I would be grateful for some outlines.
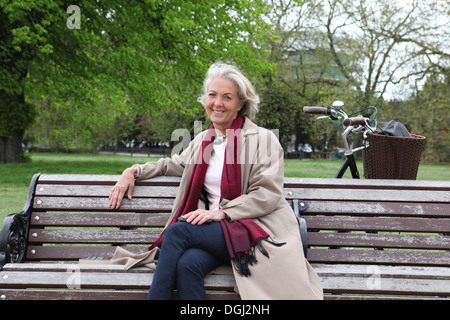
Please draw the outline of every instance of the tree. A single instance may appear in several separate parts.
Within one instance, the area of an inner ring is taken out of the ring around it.
[[[425,160],[442,162],[447,161],[450,157],[449,130],[448,126],[449,122],[448,109],[450,102],[450,73],[445,75],[432,75],[427,78],[422,88],[405,101],[390,101],[391,107],[386,112],[387,119],[396,119],[403,123],[412,133],[424,136],[428,139],[424,150],[422,154]]]
[[[25,85],[30,62],[36,54],[44,54],[51,51],[51,47],[46,42],[45,27],[55,21],[48,18],[42,11],[52,11],[56,5],[52,2],[40,3],[33,3],[24,1],[12,3],[8,1],[0,1],[0,8],[0,160],[4,162],[17,162],[21,160],[21,145],[24,132],[32,123],[36,113],[34,106],[25,101]],[[37,9],[38,5],[42,10]]]
[[[382,106],[385,95],[389,89],[407,79],[420,79],[438,69],[448,68],[449,62],[448,44],[449,22],[446,2],[440,0],[424,1],[414,0],[408,1],[406,5],[386,0],[382,0],[374,2],[367,0],[312,0],[305,1],[312,19],[311,26],[320,29],[326,37],[329,50],[333,54],[334,60],[342,73],[353,86],[361,106],[366,107],[370,105]],[[346,56],[350,58],[350,65],[341,59]]]
[[[36,114],[45,114],[47,105],[66,118],[59,126],[60,133],[66,141],[89,139],[96,133],[96,128],[114,120],[113,115],[119,116],[129,111],[156,114],[169,110],[188,115],[197,114],[201,107],[196,101],[204,75],[211,62],[220,59],[233,59],[237,65],[245,63],[245,70],[253,77],[267,68],[260,56],[259,43],[267,25],[259,23],[263,8],[260,1],[221,0],[205,1],[136,1],[126,1],[88,0],[78,1],[76,6],[69,6],[69,2],[42,0],[0,0],[0,64],[0,124],[8,124],[0,130],[0,160],[4,162],[20,161],[20,147],[24,131],[32,124]],[[66,126],[66,119],[77,125]]]
[[[323,40],[323,33],[309,29],[311,18],[305,7],[300,1],[290,0],[280,0],[274,1],[268,0],[266,2],[269,9],[265,17],[273,27],[271,32],[274,36],[268,43],[266,47],[270,61],[276,65],[276,71],[266,76],[267,82],[261,90],[261,98],[260,111],[257,118],[258,123],[266,127],[279,129],[280,139],[284,147],[288,149],[288,142],[294,142],[290,147],[296,150],[301,143],[310,143],[319,148],[325,148],[328,140],[332,138],[332,134],[328,130],[324,133],[321,126],[309,115],[305,115],[302,110],[305,105],[329,105],[340,96],[349,91],[347,79],[341,75],[328,48]],[[291,136],[295,136],[295,141],[291,141]]]
[[[274,32],[279,37],[269,47],[271,51],[270,58],[277,62],[277,73],[268,81],[280,81],[290,90],[279,90],[275,93],[271,91],[272,83],[264,93],[269,95],[268,101],[274,101],[269,98],[286,93],[285,99],[278,99],[278,102],[289,101],[290,105],[283,108],[271,106],[262,103],[262,114],[267,115],[285,111],[290,122],[299,121],[291,126],[297,129],[296,137],[320,146],[327,145],[327,141],[335,136],[328,128],[322,130],[310,122],[313,118],[306,119],[298,112],[293,112],[303,105],[329,105],[334,100],[344,100],[348,114],[374,105],[379,107],[382,121],[388,93],[396,94],[405,99],[412,93],[401,86],[412,82],[417,89],[427,76],[445,73],[449,65],[448,41],[449,23],[446,2],[441,0],[424,1],[410,0],[405,7],[393,1],[382,0],[377,2],[366,0],[305,0],[302,5],[295,1],[281,0],[279,1],[268,1],[274,9],[269,16]],[[420,104],[414,108],[424,108]],[[286,125],[285,130],[289,130],[290,125]],[[269,117],[267,122],[275,121]],[[296,99],[289,96],[297,95]]]

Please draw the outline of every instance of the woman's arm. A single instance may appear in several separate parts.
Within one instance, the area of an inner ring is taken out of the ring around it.
[[[188,161],[192,161],[195,151],[194,149],[196,145],[195,140],[198,139],[202,139],[203,135],[199,134],[180,155],[176,154],[169,158],[162,158],[155,162],[153,160],[142,165],[136,164],[131,167],[124,170],[116,185],[112,189],[109,196],[111,209],[118,209],[120,206],[126,192],[128,197],[131,201],[132,197],[132,193],[135,185],[135,180],[142,180],[151,178],[157,176],[162,176],[166,175],[175,176],[181,176]]]

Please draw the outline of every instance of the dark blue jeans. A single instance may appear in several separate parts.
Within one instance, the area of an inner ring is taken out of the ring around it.
[[[219,265],[226,263],[230,260],[224,236],[219,222],[215,222],[208,224],[198,225],[194,225],[184,222],[176,222],[166,229],[162,246],[151,286],[148,294],[147,299],[152,300],[166,300],[171,299],[174,289],[177,288],[178,299],[185,300],[206,299],[206,295],[204,285],[204,276]]]

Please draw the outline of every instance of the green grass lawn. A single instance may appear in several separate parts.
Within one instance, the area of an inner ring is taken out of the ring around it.
[[[92,174],[120,174],[126,168],[135,163],[143,163],[147,161],[155,161],[157,158],[116,155],[92,154],[67,154],[35,153],[31,155],[32,162],[17,164],[0,164],[0,223],[7,214],[20,212],[25,203],[31,178],[36,173],[69,173]],[[342,160],[285,160],[285,177],[300,177],[329,178],[334,177],[342,163]],[[450,180],[450,164],[443,164],[420,163],[417,180]],[[361,176],[363,175],[362,162],[358,160],[358,166]],[[348,171],[343,178],[351,178]]]

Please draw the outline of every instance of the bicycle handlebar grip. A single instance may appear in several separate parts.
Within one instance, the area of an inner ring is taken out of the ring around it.
[[[348,118],[343,121],[343,125],[347,127],[347,126],[354,125],[361,125],[365,124],[365,118],[361,116],[358,117]]]
[[[328,115],[328,109],[323,107],[311,107],[307,106],[303,107],[303,113],[314,114],[323,114]]]

